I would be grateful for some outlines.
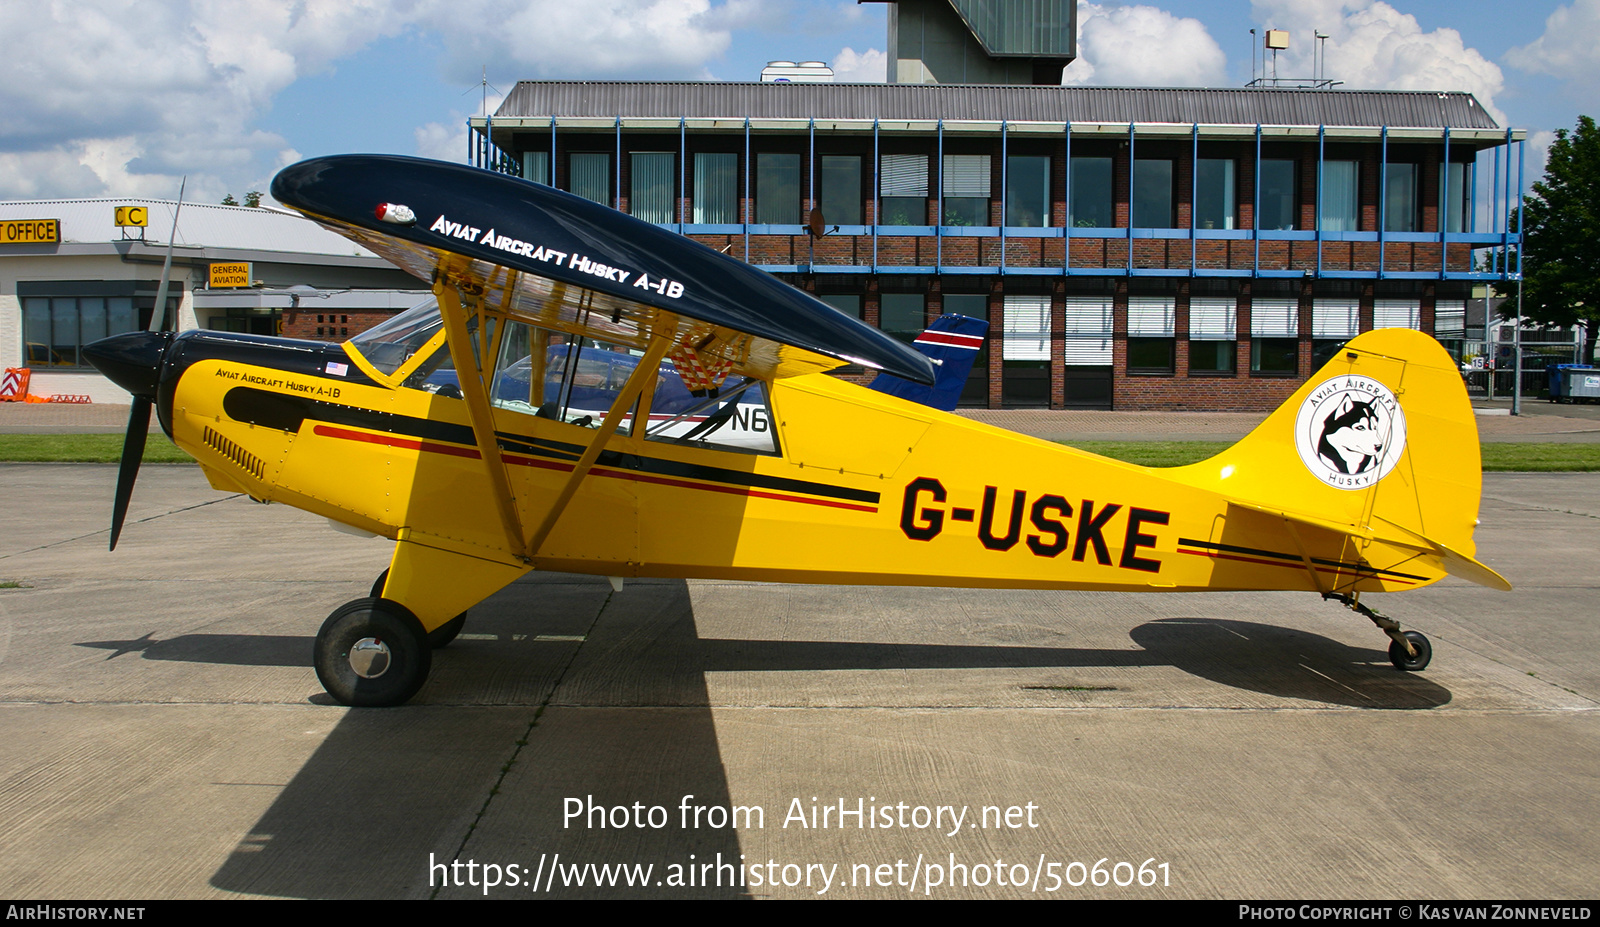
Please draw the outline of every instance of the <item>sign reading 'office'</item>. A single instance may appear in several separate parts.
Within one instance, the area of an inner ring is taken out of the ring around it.
[[[0,220],[0,243],[9,244],[60,243],[60,221],[55,219]]]

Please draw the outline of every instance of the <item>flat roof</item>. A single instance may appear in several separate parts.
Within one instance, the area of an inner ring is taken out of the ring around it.
[[[1066,123],[1303,126],[1488,130],[1503,129],[1470,93],[1451,91],[1237,88],[1135,88],[1004,85],[591,81],[519,81],[490,120],[498,127],[530,119],[548,124],[550,118],[657,120],[777,120],[938,122],[942,121]]]

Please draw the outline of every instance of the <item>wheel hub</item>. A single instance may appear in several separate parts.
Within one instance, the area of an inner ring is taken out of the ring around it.
[[[351,646],[348,657],[352,670],[361,678],[372,679],[382,676],[391,666],[391,652],[387,644],[376,638],[366,636]]]

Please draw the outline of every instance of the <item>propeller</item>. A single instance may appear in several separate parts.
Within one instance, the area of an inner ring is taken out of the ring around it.
[[[119,468],[112,518],[110,549],[114,550],[119,537],[146,443],[151,412],[156,399],[163,360],[173,335],[169,332],[137,331],[112,336],[85,346],[83,350],[85,357],[110,380],[128,391],[133,397]]]
[[[157,397],[163,360],[173,335],[163,330],[167,317],[166,295],[169,287],[173,251],[186,183],[186,176],[181,184],[149,330],[123,333],[93,343],[82,348],[84,355],[103,375],[132,394],[129,419],[120,460],[113,507],[109,549],[114,551],[122,529],[147,440],[151,413]]]
[[[121,533],[148,435],[149,420],[152,404],[150,400],[136,395],[132,402],[129,419],[119,466],[110,533],[109,551],[114,551]]]

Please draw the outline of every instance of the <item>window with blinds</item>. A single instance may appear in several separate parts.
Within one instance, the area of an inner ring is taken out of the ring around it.
[[[675,171],[675,155],[669,152],[633,152],[631,156],[630,207],[633,216],[649,222],[665,225],[676,221],[674,206]]]
[[[885,154],[880,156],[879,192],[881,200],[880,225],[927,225],[928,174],[929,158],[924,154]]]
[[[1197,229],[1235,229],[1235,162],[1230,159],[1201,159],[1196,162],[1195,175],[1196,196],[1194,224]]]
[[[1420,302],[1415,300],[1403,300],[1381,299],[1374,302],[1374,328],[1401,328],[1420,329]]]
[[[1251,337],[1296,337],[1298,333],[1298,301],[1293,299],[1262,299],[1253,299],[1251,307]]]
[[[1004,297],[1003,360],[1050,360],[1050,296],[1008,295]]]
[[[694,154],[694,191],[693,222],[699,224],[734,224],[738,222],[737,168],[738,156],[733,153],[702,153]]]
[[[550,157],[548,152],[538,151],[523,152],[523,177],[528,180],[553,186],[554,181],[550,174]]]
[[[1419,229],[1418,217],[1419,165],[1412,163],[1388,163],[1385,167],[1384,225],[1385,231],[1413,232]]]
[[[1359,331],[1359,302],[1354,299],[1316,299],[1313,304],[1312,317],[1312,335],[1314,339],[1348,339],[1354,337]]]
[[[1236,340],[1237,305],[1235,299],[1223,297],[1196,297],[1190,299],[1189,318],[1189,340]]]
[[[985,155],[946,154],[944,158],[942,182],[944,199],[942,222],[948,226],[985,226],[989,225],[990,169],[990,157]]]
[[[1128,301],[1128,332],[1130,336],[1172,337],[1175,329],[1175,300],[1169,297],[1130,297]]]
[[[1065,363],[1071,366],[1092,366],[1111,365],[1112,359],[1113,302],[1110,296],[1098,297],[1067,297],[1065,301],[1064,321]]]
[[[1323,161],[1323,171],[1321,179],[1321,199],[1318,210],[1320,228],[1324,231],[1357,231],[1359,226],[1358,196],[1359,188],[1359,164],[1355,161],[1330,161]]]
[[[612,193],[610,181],[610,157],[609,153],[576,152],[569,155],[569,191],[584,198],[606,205],[612,205]]]
[[[1463,339],[1466,334],[1466,307],[1465,300],[1456,300],[1442,299],[1435,302],[1435,336],[1440,339],[1449,338]]]
[[[1298,371],[1298,301],[1293,299],[1262,299],[1252,299],[1251,312],[1251,373],[1269,376],[1294,376]]]
[[[1232,297],[1195,297],[1190,299],[1189,314],[1189,370],[1191,375],[1231,375],[1236,369],[1236,333],[1237,303]]]
[[[1128,301],[1128,338],[1127,365],[1130,373],[1154,374],[1171,374],[1174,368],[1175,354],[1175,300],[1169,297],[1130,297]]]
[[[1335,357],[1340,348],[1359,332],[1359,300],[1342,299],[1317,299],[1313,301],[1312,318],[1312,369],[1319,369]]]

